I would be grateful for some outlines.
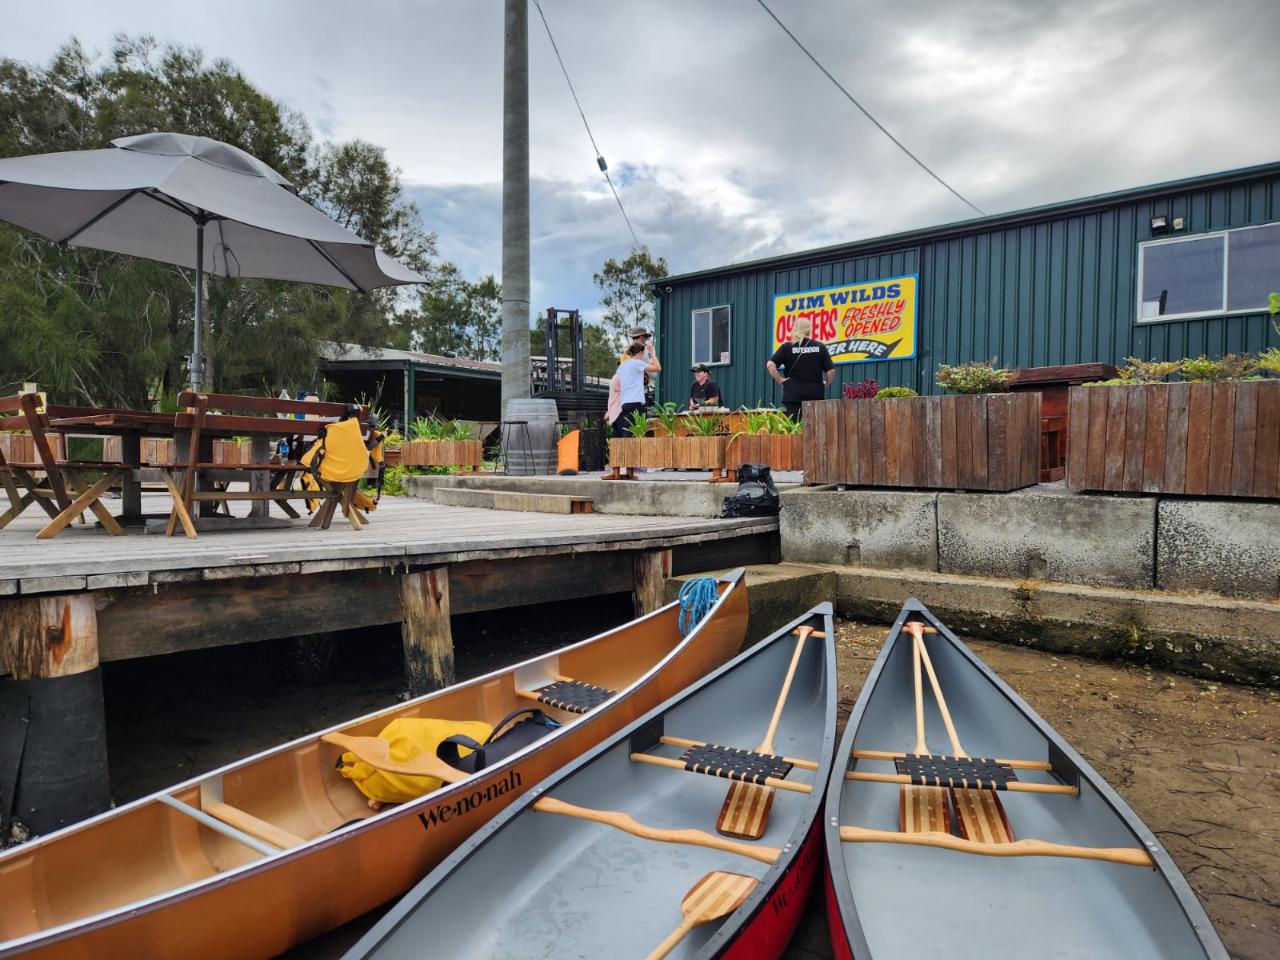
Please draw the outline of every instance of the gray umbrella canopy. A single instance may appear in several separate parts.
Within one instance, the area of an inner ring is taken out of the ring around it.
[[[67,245],[112,251],[195,269],[199,289],[204,273],[233,277],[265,278],[314,283],[362,291],[393,285],[426,282],[426,278],[400,264],[298,197],[292,184],[266,164],[237,147],[211,139],[176,133],[154,133],[116,139],[110,148],[0,159],[0,218]],[[192,383],[199,389],[202,370],[199,339],[202,290],[197,290],[196,348],[192,358]]]

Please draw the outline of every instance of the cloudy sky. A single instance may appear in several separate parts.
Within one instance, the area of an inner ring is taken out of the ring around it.
[[[920,0],[892,3],[845,0],[768,0],[775,13],[882,123],[962,194],[988,213],[1279,159],[1280,4],[1274,0]],[[542,6],[640,239],[679,272],[968,217],[972,212],[921,171],[852,107],[752,0],[542,0]],[[473,276],[500,270],[502,0],[234,0],[181,4],[163,0],[61,0],[56,7],[14,3],[6,12],[0,54],[41,64],[74,32],[90,50],[105,50],[115,33],[147,33],[231,59],[262,89],[306,115],[319,139],[363,138],[385,146],[445,255]],[[602,178],[539,18],[530,6],[533,306],[599,307],[590,276],[608,256],[625,256],[632,241]]]

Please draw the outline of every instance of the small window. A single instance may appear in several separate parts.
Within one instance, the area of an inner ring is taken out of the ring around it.
[[[1270,291],[1276,289],[1280,275],[1280,224],[1269,224],[1183,238],[1147,242],[1140,245],[1138,322],[1147,322],[1235,313],[1254,313],[1267,309]]]
[[[731,363],[730,307],[725,305],[695,310],[692,314],[692,355],[694,363],[703,363],[709,365],[723,365]]]

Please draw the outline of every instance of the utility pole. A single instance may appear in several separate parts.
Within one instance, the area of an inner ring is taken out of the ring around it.
[[[528,116],[528,0],[505,0],[503,117],[502,302],[502,358],[501,409],[505,418],[509,400],[527,398],[530,394],[529,338],[530,303],[529,137]]]

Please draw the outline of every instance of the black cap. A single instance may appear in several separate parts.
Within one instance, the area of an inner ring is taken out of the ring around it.
[[[708,366],[704,363],[700,363],[693,365],[692,370],[694,372],[709,372]]]

